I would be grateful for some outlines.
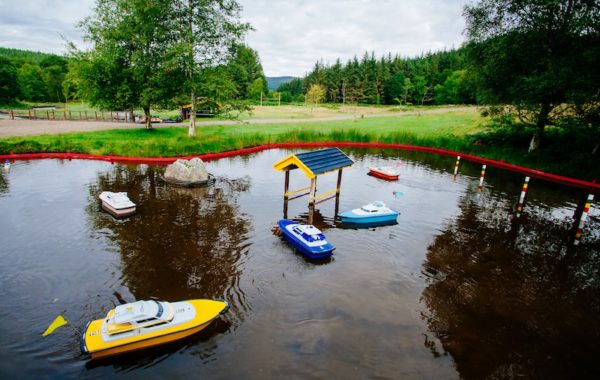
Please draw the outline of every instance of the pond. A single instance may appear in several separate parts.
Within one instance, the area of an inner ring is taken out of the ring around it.
[[[284,215],[283,174],[272,169],[272,164],[297,150],[273,150],[206,163],[217,180],[211,187],[190,189],[169,186],[160,179],[165,167],[75,160],[18,161],[0,175],[0,378],[110,377],[281,378],[567,378],[593,377],[600,372],[600,213],[593,206],[580,245],[573,244],[578,206],[587,195],[584,191],[532,179],[523,212],[518,218],[514,213],[524,176],[488,167],[483,190],[478,192],[480,166],[463,161],[458,177],[453,181],[454,158],[422,153],[385,150],[343,149],[356,163],[344,171],[339,206],[341,212],[379,199],[400,212],[397,225],[363,229],[342,228],[335,217],[335,200],[317,205],[313,221],[337,248],[329,261],[310,262],[270,231]],[[100,362],[89,362],[79,351],[80,331],[88,321],[102,317],[117,304],[142,299],[176,300],[225,297],[233,307],[199,334],[171,344]],[[118,221],[102,211],[97,197],[101,191],[126,191],[139,206],[137,215]],[[368,166],[399,163],[401,175],[398,182],[388,182],[366,175]],[[308,216],[307,197],[288,202],[287,217],[304,221]],[[40,335],[59,313],[69,322],[45,338]],[[335,188],[336,174],[319,177],[319,193]],[[306,187],[309,181],[298,170],[291,174],[291,189]]]

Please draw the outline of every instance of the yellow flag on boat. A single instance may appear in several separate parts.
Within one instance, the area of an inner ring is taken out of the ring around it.
[[[58,328],[67,324],[68,322],[64,318],[62,315],[58,315],[56,318],[44,332],[41,336],[46,336],[52,333]]]

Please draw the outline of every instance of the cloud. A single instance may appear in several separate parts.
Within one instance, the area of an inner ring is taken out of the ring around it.
[[[256,30],[248,33],[246,40],[249,45],[258,51],[266,74],[270,76],[285,75],[301,76],[310,70],[318,59],[331,63],[338,57],[344,62],[356,55],[361,56],[366,51],[381,55],[389,53],[405,56],[415,56],[424,52],[460,46],[463,41],[462,32],[464,25],[462,14],[464,1],[450,0],[332,0],[325,1],[299,0],[274,1],[266,0],[240,0],[244,8],[242,18],[253,25]]]
[[[390,53],[405,56],[415,56],[424,52],[459,47],[463,41],[464,21],[461,14],[465,0],[239,0],[243,7],[242,19],[252,24],[256,30],[248,33],[246,40],[248,45],[258,51],[266,74],[270,76],[290,75],[301,76],[310,71],[318,59],[330,64],[339,58],[344,62],[356,55],[360,57],[365,52],[374,52],[378,56]],[[0,46],[63,54],[67,50],[61,35],[80,46],[84,46],[81,32],[74,25],[93,12],[94,0],[0,0]]]
[[[14,48],[62,54],[66,53],[66,44],[61,36],[82,46],[82,37],[75,24],[91,13],[94,1],[88,0],[2,0],[0,8],[0,46]]]

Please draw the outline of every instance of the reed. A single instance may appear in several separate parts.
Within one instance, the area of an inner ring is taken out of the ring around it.
[[[16,137],[0,139],[0,154],[40,152],[74,152],[107,155],[150,157],[170,157],[232,150],[276,142],[328,142],[332,141],[396,143],[440,148],[487,157],[541,170],[590,180],[600,178],[600,168],[590,156],[592,148],[581,150],[574,154],[574,146],[568,146],[569,139],[557,134],[549,134],[545,148],[534,154],[527,154],[526,144],[517,144],[508,138],[497,139],[493,133],[485,130],[478,114],[472,112],[456,113],[365,119],[349,121],[310,122],[298,124],[270,124],[266,125],[242,124],[231,126],[218,126],[202,127],[198,129],[198,136],[191,138],[187,136],[187,128],[176,127],[158,128],[151,130],[142,129],[108,130],[94,132]]]

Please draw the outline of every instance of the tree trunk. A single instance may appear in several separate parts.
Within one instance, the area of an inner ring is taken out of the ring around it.
[[[549,102],[544,102],[540,111],[536,125],[536,129],[531,139],[528,152],[531,152],[538,149],[541,145],[544,133],[545,127],[548,121],[549,111],[550,113],[551,106]]]
[[[197,135],[196,134],[196,105],[195,96],[193,88],[192,87],[191,94],[191,98],[190,119],[190,123],[188,133],[188,135],[192,137]]]
[[[150,106],[143,106],[143,110],[145,115],[146,120],[145,124],[147,129],[149,130],[152,129],[151,115],[150,110]]]
[[[195,7],[192,1],[188,0],[188,5],[189,9],[188,18],[189,35],[188,36],[189,40],[190,58],[189,77],[191,88],[191,98],[190,119],[190,123],[188,131],[188,136],[192,137],[196,135],[196,100],[194,90],[194,68],[195,64],[194,53],[194,44],[193,21],[193,16]]]

